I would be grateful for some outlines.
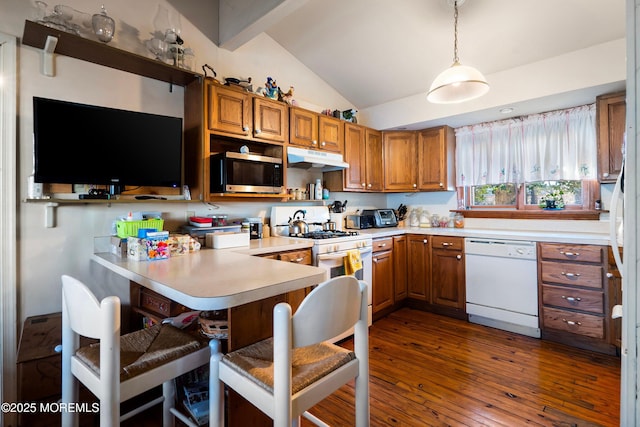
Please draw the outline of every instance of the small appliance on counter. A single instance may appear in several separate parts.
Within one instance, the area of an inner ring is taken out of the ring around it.
[[[394,227],[397,227],[398,225],[397,219],[393,209],[375,209],[371,210],[363,210],[363,216],[373,216],[373,223],[375,228]]]
[[[374,219],[373,215],[369,215],[362,213],[364,214],[352,214],[346,215],[345,226],[348,229],[366,229],[374,227]]]

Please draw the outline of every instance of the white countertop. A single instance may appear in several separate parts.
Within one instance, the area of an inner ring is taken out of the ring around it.
[[[157,261],[136,261],[118,257],[109,253],[97,253],[92,256],[92,260],[112,271],[181,304],[196,310],[211,310],[224,309],[267,298],[323,282],[326,278],[326,269],[250,256],[228,250],[204,249],[190,254]],[[290,247],[280,249],[283,242],[274,241],[271,252],[290,249]],[[271,246],[266,239],[262,242],[267,246]],[[286,241],[295,240],[286,238]],[[296,246],[295,241],[291,245]]]
[[[362,234],[369,234],[374,238],[405,234],[445,235],[452,236],[486,238],[513,240],[523,240],[541,242],[548,242],[603,245],[607,246],[611,243],[608,234],[548,231],[505,230],[487,229],[459,228],[430,228],[408,227],[403,228],[393,227],[389,228],[379,228],[359,230]]]

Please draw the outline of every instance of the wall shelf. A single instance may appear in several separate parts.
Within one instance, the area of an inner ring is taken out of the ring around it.
[[[185,86],[194,81],[203,78],[202,74],[163,63],[159,61],[116,48],[104,43],[88,39],[27,20],[26,19],[22,40],[23,44],[44,50],[48,38],[54,36],[57,40],[54,53],[63,55],[105,66],[181,86]]]

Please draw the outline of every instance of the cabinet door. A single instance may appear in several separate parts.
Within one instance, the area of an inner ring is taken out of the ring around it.
[[[451,191],[455,190],[455,171],[454,167],[455,149],[455,135],[453,129],[446,126],[424,130],[419,133],[418,148],[418,186],[420,190],[431,191]]]
[[[305,265],[312,265],[312,257],[310,248],[303,250],[299,250],[283,252],[276,255],[276,259],[287,262],[290,262]],[[293,312],[295,312],[306,296],[313,289],[310,287],[287,292],[286,297],[286,301],[291,307]]]
[[[419,300],[428,301],[430,293],[430,277],[431,279],[430,268],[431,264],[430,257],[429,243],[427,236],[417,235],[408,235],[408,297]]]
[[[383,135],[383,161],[384,189],[391,191],[416,191],[418,186],[416,166],[417,162],[417,140],[415,132],[385,132]]]
[[[254,138],[271,142],[285,143],[289,130],[288,128],[289,118],[288,106],[284,103],[272,100],[262,97],[255,97],[253,101],[253,108],[254,130],[253,134]]]
[[[462,251],[458,250],[438,249],[432,250],[432,263],[431,300],[433,304],[464,310],[465,306],[465,278],[464,257]]]
[[[622,148],[626,126],[626,113],[625,92],[612,94],[597,97],[596,101],[598,140],[598,177],[600,182],[615,182],[620,173],[623,159]]]
[[[290,107],[290,126],[289,133],[290,144],[297,145],[309,148],[318,148],[318,115],[314,112],[294,107]]]
[[[343,153],[344,149],[344,122],[339,119],[327,116],[320,115],[318,119],[318,133],[319,147],[320,149],[334,152]]]
[[[207,107],[208,113],[208,128],[213,131],[219,131],[225,133],[246,136],[251,136],[251,97],[248,93],[233,89],[210,84],[208,87]]]
[[[407,238],[404,234],[402,236],[393,236],[394,271],[393,275],[394,279],[394,301],[397,302],[407,298],[408,257],[407,242]]]
[[[373,293],[372,300],[372,310],[374,314],[385,308],[389,307],[393,305],[393,258],[391,249],[386,251],[373,253],[372,266],[372,275],[373,279],[372,284]]]
[[[366,190],[366,155],[365,128],[348,122],[345,126],[345,141],[344,158],[345,162],[349,163],[349,168],[344,170],[344,188],[354,190]]]
[[[367,128],[365,129],[365,148],[366,182],[366,191],[376,191],[378,192],[383,190],[383,177],[382,148],[382,132]]]

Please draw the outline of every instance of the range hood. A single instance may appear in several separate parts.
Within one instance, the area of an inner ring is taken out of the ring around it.
[[[326,172],[327,171],[341,170],[349,167],[349,164],[343,161],[343,157],[340,153],[335,153],[312,150],[295,147],[288,147],[287,150],[288,166],[307,169],[314,168],[319,168]]]

